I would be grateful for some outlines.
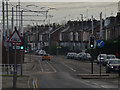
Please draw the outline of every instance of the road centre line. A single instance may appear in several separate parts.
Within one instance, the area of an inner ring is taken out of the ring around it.
[[[33,88],[35,88],[34,82],[34,78],[33,81]]]
[[[57,72],[55,68],[49,63],[47,62],[49,65],[54,71],[55,72]]]
[[[69,66],[64,63],[62,64],[65,65],[67,67],[71,70],[75,72],[77,71],[75,70]]]
[[[37,90],[38,90],[37,79],[36,77],[35,83]]]
[[[35,79],[33,79],[33,86],[34,90],[36,90],[37,89],[38,90],[37,80],[37,78]]]

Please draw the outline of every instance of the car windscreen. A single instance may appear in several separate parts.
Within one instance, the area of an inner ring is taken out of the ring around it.
[[[107,56],[107,59],[113,59],[117,57],[114,56]]]
[[[111,60],[110,59],[109,64],[120,64],[120,60]]]

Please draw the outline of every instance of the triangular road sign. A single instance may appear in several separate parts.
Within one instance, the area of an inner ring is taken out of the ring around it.
[[[21,45],[22,41],[22,40],[17,30],[15,30],[12,34],[8,40],[9,43],[20,43]]]

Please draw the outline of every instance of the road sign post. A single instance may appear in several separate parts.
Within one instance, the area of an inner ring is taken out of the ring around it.
[[[97,46],[101,48],[102,47],[104,46],[104,41],[102,40],[98,40],[96,44]],[[100,63],[99,61],[100,67],[100,77],[101,75],[101,50],[100,53]]]
[[[14,65],[14,69],[13,82],[13,88],[16,88],[16,84],[17,76],[17,69],[16,56],[16,42],[15,44],[15,54]]]
[[[13,88],[16,88],[17,74],[17,61],[16,52],[17,54],[16,48],[17,44],[21,45],[22,44],[22,40],[16,28],[15,29],[15,30],[10,37],[7,42],[12,43],[13,44],[15,49],[14,48],[15,52],[14,65],[14,69],[13,82]]]

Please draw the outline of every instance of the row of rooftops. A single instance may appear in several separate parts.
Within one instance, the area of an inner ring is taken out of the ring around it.
[[[66,32],[77,31],[90,31],[92,29],[91,20],[89,19],[86,21],[69,21],[64,25],[58,25],[54,24],[49,26],[50,25],[46,25],[44,26],[45,25],[38,26],[38,32],[41,34],[45,34],[49,33],[49,27],[52,27],[51,34],[59,30],[62,32]],[[118,12],[116,17],[111,16],[106,18],[107,19],[103,20],[103,29],[106,28],[108,28],[115,25],[119,25],[120,23],[120,12]],[[100,26],[100,21],[95,19],[93,20],[94,28]],[[30,28],[31,30],[28,29],[27,32],[31,32],[35,33],[36,31],[36,26]]]

